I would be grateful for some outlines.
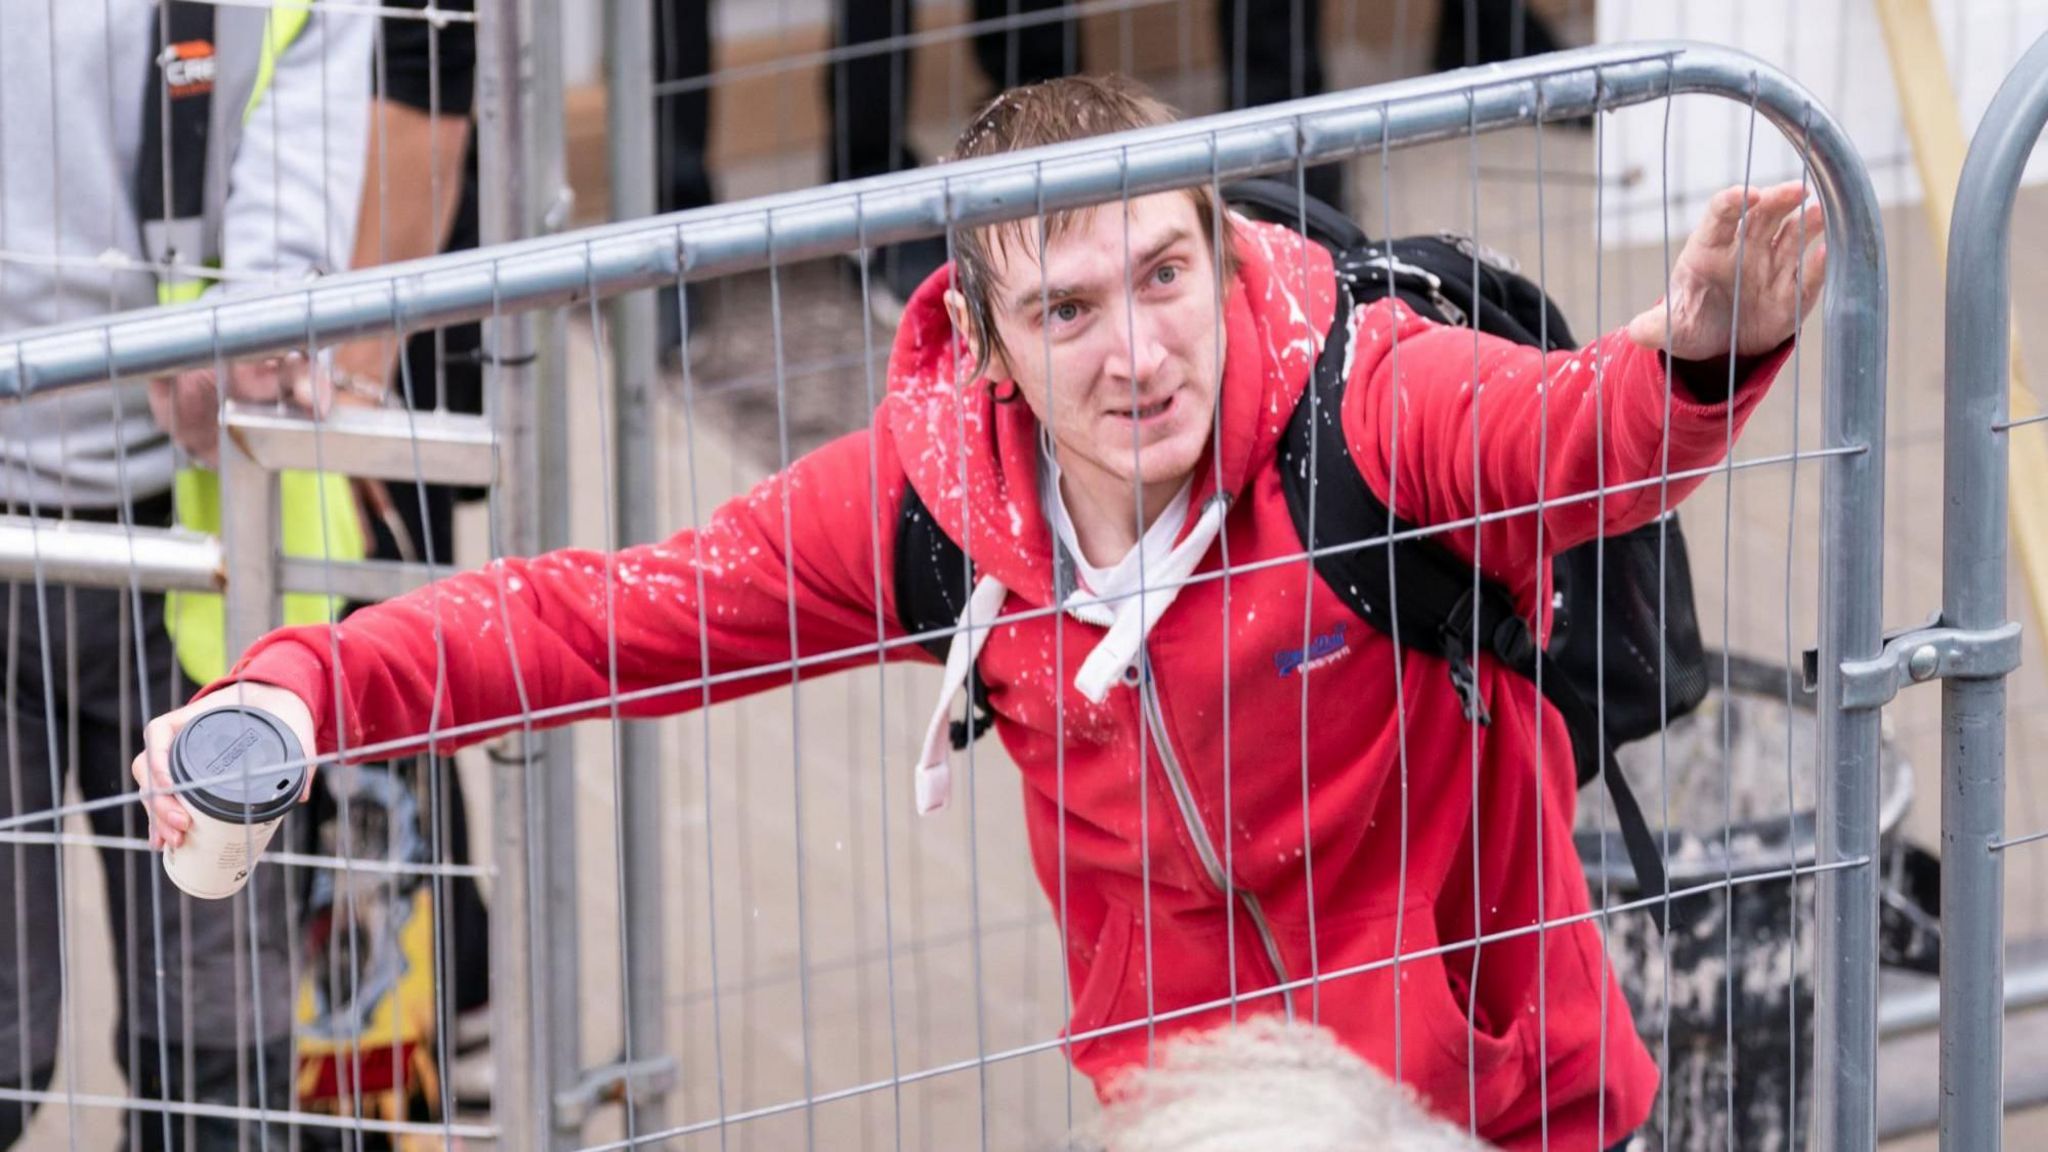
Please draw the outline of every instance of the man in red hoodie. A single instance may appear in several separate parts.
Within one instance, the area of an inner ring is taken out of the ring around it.
[[[469,741],[516,726],[523,709],[554,709],[551,722],[607,715],[611,693],[634,693],[627,715],[669,714],[792,680],[875,663],[878,643],[902,639],[895,589],[900,508],[911,490],[973,562],[974,588],[915,780],[921,809],[945,803],[947,710],[971,667],[979,671],[1001,740],[1021,770],[1035,865],[1064,929],[1073,991],[1070,1058],[1106,1092],[1161,1033],[1284,1008],[1315,1020],[1451,1118],[1503,1147],[1599,1151],[1646,1120],[1658,1080],[1605,961],[1572,839],[1575,763],[1564,723],[1525,680],[1481,654],[1476,673],[1490,724],[1469,724],[1439,662],[1367,628],[1312,572],[1286,506],[1275,451],[1334,316],[1332,260],[1296,233],[1226,213],[1199,187],[958,235],[956,260],[913,295],[892,351],[888,394],[870,428],[826,445],[717,511],[704,527],[610,555],[575,550],[499,561],[324,627],[276,631],[199,701],[152,723],[135,774],[145,789],[167,789],[170,738],[199,711],[235,699],[272,710],[322,753],[456,729]],[[1410,522],[1447,526],[1440,539],[1535,610],[1549,555],[1647,522],[1699,481],[1623,485],[1711,465],[1762,397],[1821,278],[1820,213],[1795,186],[1721,192],[1674,265],[1667,299],[1584,349],[1551,354],[1431,323],[1391,300],[1357,307],[1341,424],[1351,456],[1373,492]],[[975,117],[955,155],[979,156],[1170,121],[1171,112],[1127,80],[1069,78],[1003,93]],[[190,820],[174,798],[152,796],[153,838],[178,844]]]

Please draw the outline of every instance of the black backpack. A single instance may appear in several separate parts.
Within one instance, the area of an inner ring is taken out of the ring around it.
[[[1604,777],[1641,893],[1664,892],[1667,882],[1658,845],[1614,757],[1614,748],[1649,735],[1698,706],[1709,687],[1684,542],[1674,513],[1626,534],[1583,544],[1553,557],[1553,635],[1548,649],[1538,649],[1510,594],[1389,511],[1368,488],[1352,461],[1338,422],[1347,381],[1342,375],[1354,304],[1394,295],[1423,316],[1552,350],[1576,345],[1556,304],[1505,260],[1456,235],[1417,236],[1376,244],[1346,215],[1279,182],[1251,180],[1225,186],[1225,201],[1247,216],[1298,228],[1333,254],[1337,276],[1335,321],[1281,443],[1279,465],[1290,514],[1323,582],[1367,624],[1401,641],[1405,651],[1443,660],[1470,722],[1488,724],[1470,661],[1473,651],[1488,651],[1504,666],[1537,684],[1568,726],[1580,787]],[[967,596],[969,570],[965,556],[934,520],[913,487],[905,489],[893,558],[899,623],[942,662]],[[951,725],[952,747],[963,750],[993,722],[977,673],[971,677],[969,717]],[[1348,542],[1383,538],[1393,542],[1346,548]]]

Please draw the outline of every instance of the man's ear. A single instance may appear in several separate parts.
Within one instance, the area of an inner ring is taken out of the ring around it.
[[[969,361],[981,366],[980,376],[990,380],[1006,380],[1012,377],[1001,356],[982,347],[974,332],[966,299],[958,289],[948,288],[944,295],[944,302],[952,328],[959,336]]]

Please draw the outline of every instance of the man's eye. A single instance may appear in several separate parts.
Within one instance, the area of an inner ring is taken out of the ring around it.
[[[1080,307],[1076,302],[1066,301],[1053,306],[1050,313],[1055,321],[1061,323],[1069,323],[1079,318],[1081,312]]]
[[[1154,274],[1156,281],[1162,285],[1174,283],[1177,279],[1179,269],[1174,265],[1162,265]]]

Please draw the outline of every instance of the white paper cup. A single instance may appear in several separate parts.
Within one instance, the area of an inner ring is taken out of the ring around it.
[[[298,740],[281,721],[261,709],[237,705],[204,711],[177,734],[170,755],[171,777],[193,822],[180,846],[164,850],[165,873],[179,889],[195,897],[223,900],[241,889],[276,828],[302,793],[307,770]]]

